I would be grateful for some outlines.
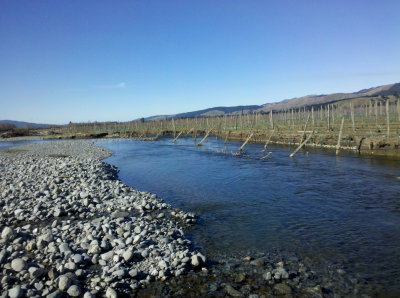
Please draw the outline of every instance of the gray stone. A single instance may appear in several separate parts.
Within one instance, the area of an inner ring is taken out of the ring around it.
[[[274,285],[274,289],[277,293],[278,294],[284,295],[289,294],[293,293],[292,292],[292,290],[288,285],[281,283],[279,283]]]
[[[71,250],[68,244],[66,243],[62,243],[59,245],[59,249],[61,253],[64,253],[71,252]]]
[[[47,295],[46,298],[60,298],[64,295],[63,294],[61,291],[57,290]]]
[[[61,291],[64,291],[68,289],[71,285],[72,281],[70,277],[66,275],[63,275],[59,277],[59,279],[58,286]]]
[[[115,276],[119,278],[123,278],[126,274],[126,271],[124,269],[121,269],[117,270],[113,272],[113,276]]]
[[[83,259],[82,255],[78,254],[76,254],[72,256],[72,259],[74,263],[79,264],[83,261]]]
[[[158,266],[162,269],[167,269],[168,267],[168,265],[166,261],[165,260],[161,260],[158,264]]]
[[[16,258],[18,259],[14,259],[11,263],[11,266],[13,270],[18,272],[22,271],[27,268],[25,267],[27,266],[26,261],[21,258]]]
[[[70,270],[72,271],[76,270],[77,267],[75,263],[71,261],[70,261],[65,264],[65,268]]]
[[[128,262],[132,259],[133,255],[133,254],[132,250],[128,250],[123,253],[123,257],[126,262]]]
[[[14,230],[9,227],[5,227],[2,232],[1,237],[3,239],[12,241],[10,240],[13,240],[16,236],[16,232],[15,234]]]
[[[61,208],[56,207],[54,210],[53,216],[55,217],[59,217],[64,215],[65,213],[63,209]]]
[[[39,291],[41,291],[42,290],[44,286],[43,282],[36,282],[35,284],[34,282],[34,287]]]
[[[110,288],[107,288],[105,296],[107,297],[105,298],[116,298],[118,297],[117,293],[113,288],[109,287]]]
[[[20,285],[16,286],[9,290],[8,294],[10,298],[17,298],[22,296],[23,294],[23,293],[20,286],[18,286]]]
[[[0,264],[1,264],[6,260],[7,254],[7,252],[4,248],[0,253]]]
[[[342,275],[346,274],[345,270],[341,269],[337,269],[337,273],[341,275]]]
[[[134,269],[133,269],[129,271],[129,275],[133,278],[137,277],[138,275],[138,270]]]
[[[271,280],[272,278],[271,272],[267,272],[263,274],[263,278],[266,280]]]
[[[101,249],[97,241],[95,242],[90,243],[88,250],[88,253],[93,254],[99,254],[101,251]]]
[[[322,290],[320,285],[318,285],[316,286],[311,288],[307,288],[306,291],[308,293],[312,295],[312,297],[323,297],[322,294]]]
[[[115,211],[117,212],[113,212],[110,217],[113,219],[128,217],[130,214],[129,212],[123,211]]]
[[[95,298],[95,295],[90,292],[86,292],[83,297],[84,298]]]
[[[202,262],[202,259],[197,255],[193,255],[191,258],[191,264],[195,267],[199,266]]]
[[[81,295],[81,292],[80,287],[77,286],[77,285],[73,285],[69,287],[67,291],[68,295],[69,295],[73,297],[77,297]]]
[[[225,287],[227,294],[233,297],[244,297],[244,295],[242,293],[235,289],[230,285],[226,285]]]
[[[140,235],[136,235],[133,240],[134,245],[135,244],[139,242],[140,242],[141,238],[141,236]]]
[[[78,277],[79,277],[83,276],[84,272],[82,269],[79,269],[75,271],[75,275]]]
[[[109,252],[102,254],[101,255],[101,259],[105,261],[112,259],[114,255],[114,252],[113,251],[109,251]]]
[[[264,265],[265,261],[264,258],[258,258],[260,259],[256,259],[250,262],[251,265],[260,267]]]
[[[35,267],[30,267],[28,270],[31,277],[32,278],[39,278],[45,275],[46,273],[46,272],[43,268]]]

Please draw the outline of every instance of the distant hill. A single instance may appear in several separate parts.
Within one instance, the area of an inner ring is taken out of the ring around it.
[[[332,103],[340,101],[362,97],[370,97],[379,96],[396,95],[400,95],[400,83],[396,83],[365,89],[351,93],[336,93],[330,94],[310,95],[289,99],[283,100],[279,102],[271,103],[267,103],[263,105],[253,105],[226,107],[215,107],[201,110],[171,115],[161,115],[145,118],[145,120],[157,120],[200,117],[207,117],[245,113],[252,112],[259,112],[280,111],[295,108]]]
[[[262,106],[258,111],[262,111],[267,112],[272,110],[277,111],[285,110],[295,108],[300,108],[306,106],[318,105],[332,103],[344,100],[357,98],[360,97],[366,97],[383,96],[400,94],[400,83],[396,83],[362,90],[352,93],[337,93],[325,95],[309,95],[301,97],[284,100],[276,103],[268,103]]]
[[[206,117],[218,116],[228,114],[242,113],[247,113],[247,112],[256,110],[261,108],[263,106],[255,105],[249,105],[247,106],[222,107],[217,107],[200,110],[189,112],[172,115],[161,115],[145,118],[145,120],[159,120],[183,118]]]
[[[8,123],[13,124],[17,127],[26,127],[30,128],[41,127],[53,126],[49,124],[44,124],[32,123],[20,121],[8,120],[0,120],[0,124],[3,123]]]

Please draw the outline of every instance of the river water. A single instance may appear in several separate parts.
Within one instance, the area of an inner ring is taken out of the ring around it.
[[[231,156],[241,144],[234,142],[227,142],[213,138],[200,147],[196,146],[191,138],[183,138],[173,144],[170,138],[154,142],[144,142],[128,140],[99,142],[100,145],[112,150],[113,155],[105,161],[120,168],[120,180],[138,189],[155,193],[172,205],[198,214],[201,220],[189,233],[195,244],[213,259],[221,255],[245,254],[251,251],[267,251],[273,249],[293,252],[314,262],[316,269],[335,264],[347,272],[372,284],[382,285],[391,293],[399,292],[400,274],[400,162],[391,160],[365,158],[352,154],[335,155],[331,152],[317,151],[301,151],[293,158],[289,158],[292,147],[270,146],[267,151],[273,153],[265,160],[258,160],[262,155],[262,145],[252,143],[246,147],[246,155],[241,157]]]

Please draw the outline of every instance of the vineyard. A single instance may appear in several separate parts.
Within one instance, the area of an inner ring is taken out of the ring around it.
[[[175,142],[181,137],[189,135],[194,138],[196,144],[206,141],[208,136],[216,136],[224,140],[232,140],[265,143],[290,144],[294,145],[299,144],[307,140],[306,146],[329,148],[344,150],[350,150],[360,153],[366,153],[376,155],[389,155],[398,156],[400,151],[400,102],[397,96],[360,98],[345,100],[330,104],[278,111],[272,111],[260,113],[242,113],[213,117],[207,117],[172,119],[153,121],[136,121],[120,123],[116,122],[72,123],[61,128],[55,129],[54,138],[61,134],[63,138],[98,137],[121,137],[134,138],[142,140],[154,140],[163,136],[171,136]]]

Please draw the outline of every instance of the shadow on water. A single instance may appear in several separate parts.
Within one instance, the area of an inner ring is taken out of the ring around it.
[[[263,145],[251,144],[246,147],[246,157],[234,157],[220,152],[225,150],[229,153],[234,153],[241,144],[234,142],[225,143],[213,138],[200,147],[194,146],[192,139],[184,138],[173,144],[169,138],[154,142],[142,142],[129,140],[100,142],[99,145],[109,148],[114,154],[105,161],[119,167],[121,180],[134,187],[155,193],[174,206],[198,213],[202,221],[190,231],[195,242],[207,255],[215,258],[222,253],[232,255],[250,250],[263,251],[274,249],[292,251],[319,264],[330,263],[339,263],[348,271],[358,276],[399,290],[400,273],[400,163],[396,161],[365,158],[350,154],[336,156],[330,152],[319,151],[299,152],[294,159],[288,157],[293,147],[271,146],[267,150],[273,152],[266,161],[256,160],[265,154],[261,152]]]

